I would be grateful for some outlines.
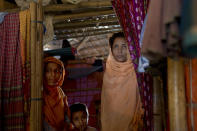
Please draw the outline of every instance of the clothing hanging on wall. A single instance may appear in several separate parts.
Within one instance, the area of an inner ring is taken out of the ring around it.
[[[24,110],[24,97],[22,86],[22,62],[21,53],[19,31],[20,33],[19,14],[17,13],[12,13],[7,15],[6,15],[4,20],[0,26],[0,80],[0,130],[3,131],[8,130],[21,131],[25,131]]]
[[[151,0],[149,7],[146,24],[144,32],[144,36],[143,36],[141,53],[150,60],[158,60],[163,57],[168,56],[173,56],[173,55],[181,50],[179,29],[180,19],[181,1],[179,0],[164,0],[166,1],[158,0]]]

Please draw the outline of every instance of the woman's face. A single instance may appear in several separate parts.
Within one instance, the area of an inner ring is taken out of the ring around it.
[[[58,64],[54,63],[49,63],[46,65],[45,76],[46,80],[48,85],[52,86],[57,85],[61,77],[62,72],[61,69],[61,68]]]
[[[127,44],[126,40],[122,37],[118,37],[116,38],[115,38],[112,48],[112,53],[116,61],[121,62],[126,62],[127,60]]]

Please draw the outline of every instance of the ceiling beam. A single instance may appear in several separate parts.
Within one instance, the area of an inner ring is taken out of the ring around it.
[[[57,31],[66,30],[72,30],[80,28],[96,27],[110,26],[120,25],[119,24],[119,22],[109,22],[105,23],[101,23],[97,25],[95,24],[84,25],[80,25],[80,24],[76,26],[68,26],[65,28],[54,28],[54,30],[59,30]]]
[[[18,11],[17,7],[18,6],[13,3],[9,2],[5,0],[0,0],[0,12],[7,12],[4,10],[9,10]]]
[[[114,18],[103,19],[95,20],[91,20],[78,22],[73,23],[75,22],[71,23],[73,22],[66,22],[59,24],[55,24],[54,27],[55,29],[59,29],[63,28],[72,27],[73,26],[74,27],[80,25],[81,26],[85,26],[93,24],[96,24],[110,22],[117,22],[118,20],[116,17]]]
[[[83,33],[94,32],[105,31],[110,30],[121,29],[121,27],[112,27],[108,28],[103,28],[97,29],[99,28],[93,29],[81,30],[77,30],[73,31],[73,30],[69,32],[59,32],[54,34],[57,35],[69,35]]]
[[[58,4],[48,5],[44,7],[44,12],[58,12],[67,11],[80,9],[89,8],[97,8],[108,7],[112,7],[111,1],[110,0],[106,0],[104,1],[90,1],[86,2],[88,1],[80,2],[80,3],[75,5],[71,4]],[[19,9],[16,5],[15,7],[17,8],[11,9],[7,8],[3,8],[3,4],[5,3],[1,2],[3,3],[0,3],[0,8],[1,6],[0,10],[1,12],[5,11],[6,12],[16,12],[20,11],[20,7]],[[1,0],[0,2],[2,1],[4,1],[5,0]]]
[[[108,0],[104,0],[106,1],[93,1],[85,2],[81,2],[75,5],[71,4],[59,4],[49,5],[45,7],[44,6],[44,11],[47,12],[67,11],[80,9],[85,8],[97,8],[108,7],[112,7],[112,5],[110,1]]]
[[[53,18],[53,23],[55,23],[67,20],[68,19],[78,19],[76,18],[80,19],[78,18],[90,17],[104,15],[116,14],[115,13],[113,10],[106,10],[104,11],[90,12],[81,13],[73,14],[58,15]]]

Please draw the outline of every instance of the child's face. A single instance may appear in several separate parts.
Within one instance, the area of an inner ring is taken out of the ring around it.
[[[85,131],[85,130],[87,127],[88,123],[88,119],[86,113],[82,111],[77,111],[79,112],[74,112],[72,116],[72,121],[75,127],[81,131]]]

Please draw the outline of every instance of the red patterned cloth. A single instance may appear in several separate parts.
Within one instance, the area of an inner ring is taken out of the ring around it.
[[[143,131],[153,131],[153,101],[152,97],[153,99],[152,93],[153,95],[153,79],[151,75],[149,74],[143,74],[143,78],[144,78],[142,82],[141,87],[142,92],[141,93],[142,101],[144,108],[145,112],[144,113],[144,127]]]
[[[0,130],[3,131],[23,131],[25,130],[24,123],[24,100],[23,102],[24,97],[22,87],[22,64],[20,52],[19,23],[19,15],[16,13],[11,13],[13,14],[8,14],[5,18],[3,23],[1,24],[0,25]]]

